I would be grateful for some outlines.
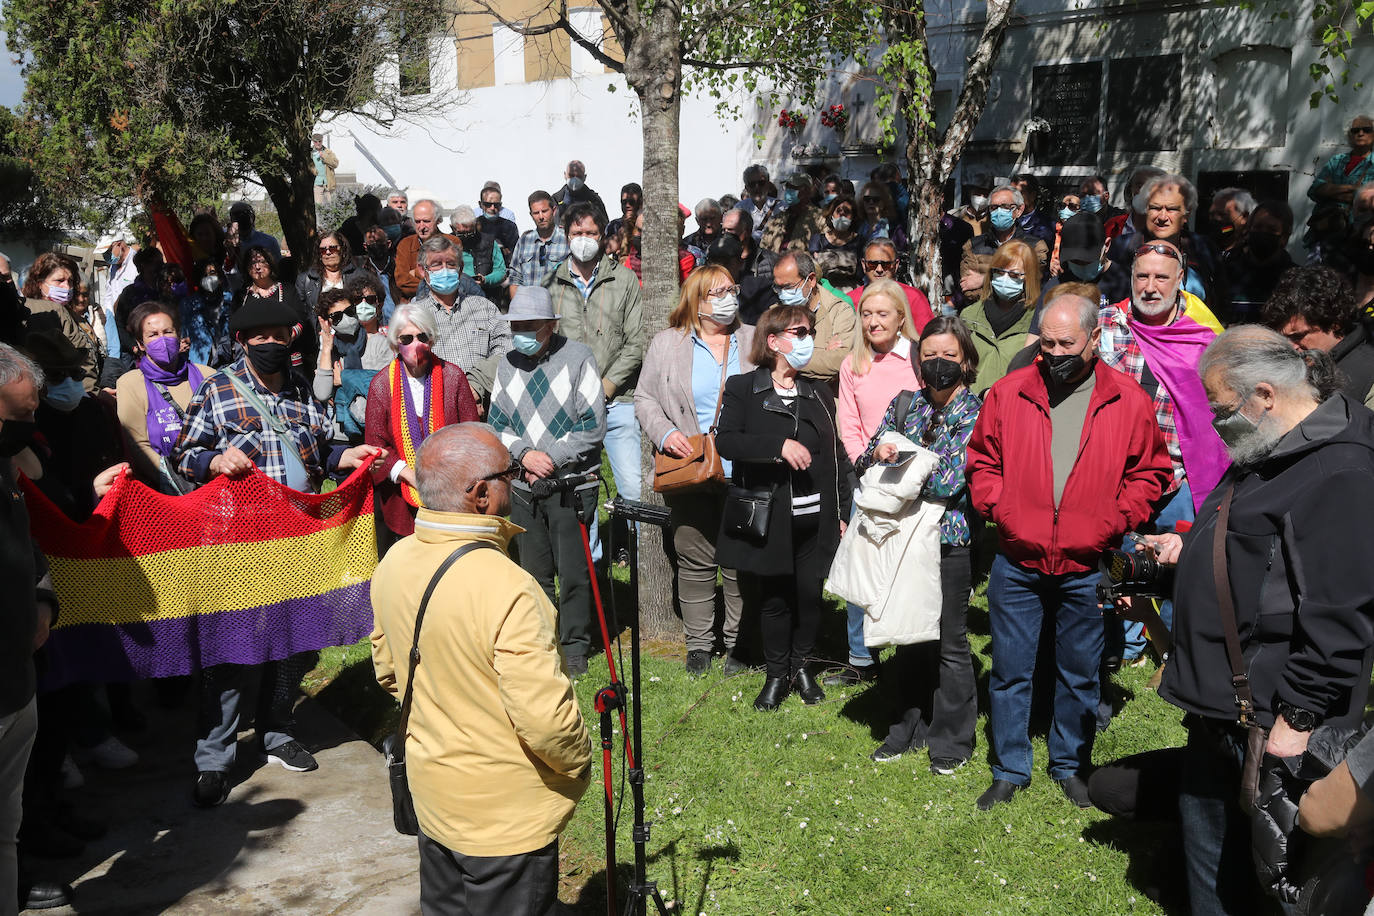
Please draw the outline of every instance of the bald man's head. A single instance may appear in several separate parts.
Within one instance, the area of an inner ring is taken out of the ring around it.
[[[492,427],[483,423],[469,422],[444,427],[427,437],[417,454],[415,473],[421,500],[425,507],[436,511],[496,515],[505,515],[509,508],[509,480],[496,478],[511,465],[510,454]]]

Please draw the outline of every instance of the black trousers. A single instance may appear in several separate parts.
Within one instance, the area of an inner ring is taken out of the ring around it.
[[[931,758],[966,760],[972,755],[977,714],[976,678],[967,633],[967,614],[972,575],[971,550],[967,547],[942,546],[941,553],[941,579],[940,640],[897,647],[892,661],[884,670],[884,680],[893,686],[893,703],[896,714],[885,745],[908,748],[928,745]]]
[[[527,530],[514,540],[519,564],[536,579],[550,600],[559,610],[560,641],[566,657],[587,657],[591,650],[594,609],[590,575],[579,524],[591,525],[596,513],[596,489],[595,485],[580,490],[584,497],[581,516],[557,494],[545,499],[533,500],[529,490],[511,487],[511,521]]]
[[[818,516],[799,516],[793,519],[794,574],[778,576],[757,575],[740,570],[738,576],[747,619],[751,608],[756,608],[759,618],[766,672],[768,678],[789,678],[802,667],[813,651],[820,620],[823,584],[830,563],[819,556]]]
[[[530,853],[507,856],[488,857],[468,856],[451,850],[421,833],[418,837],[420,859],[421,913],[425,916],[544,916],[554,913],[557,905],[558,870],[558,840]]]

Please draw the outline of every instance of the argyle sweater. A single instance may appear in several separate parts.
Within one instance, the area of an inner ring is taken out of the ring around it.
[[[584,472],[600,467],[599,453],[607,430],[604,389],[592,351],[584,345],[555,334],[546,350],[535,359],[512,349],[505,354],[498,365],[487,419],[515,460],[520,460],[528,450],[547,452],[554,464],[556,477]],[[516,486],[525,487],[524,481],[516,480]]]

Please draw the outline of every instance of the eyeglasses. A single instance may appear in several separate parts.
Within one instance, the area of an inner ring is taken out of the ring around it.
[[[639,205],[639,200],[633,198],[628,197],[620,199],[620,202],[623,208],[628,206],[637,208]]]
[[[336,253],[340,251],[340,246],[336,244],[332,244],[328,245],[322,245],[318,248],[321,253]]]
[[[399,334],[397,340],[400,345],[408,345],[416,341],[423,343],[430,343],[430,336],[425,332],[421,332],[417,334]]]
[[[1000,205],[995,205],[991,207],[991,210],[996,211],[998,210],[1008,212],[1014,212],[1016,208],[1016,204],[1004,204]]]
[[[1368,126],[1352,126],[1348,131],[1353,134],[1360,133],[1374,133],[1374,127]]]
[[[1178,250],[1167,244],[1157,243],[1147,243],[1138,248],[1133,256],[1133,260],[1138,258],[1147,253],[1153,253],[1168,257],[1182,264],[1183,260]]]
[[[712,289],[707,291],[707,297],[716,298],[733,294],[738,295],[740,291],[740,286],[736,285],[729,285]]]
[[[1022,271],[1003,268],[993,268],[991,272],[995,275],[1000,275],[1018,281],[1023,281],[1026,275]]]
[[[469,493],[480,483],[499,479],[508,481],[521,472],[523,469],[519,462],[513,459],[510,465],[505,469],[501,471],[481,477],[474,481],[465,488],[464,492]]]
[[[487,201],[481,202],[480,207],[484,210],[499,210],[502,206],[501,201]]]
[[[331,324],[337,326],[346,316],[356,318],[356,305],[349,305],[342,310],[329,312],[328,319]]]
[[[798,326],[785,329],[781,334],[789,335],[798,339],[803,339],[814,334],[814,329],[804,326]]]
[[[871,272],[881,270],[891,270],[895,268],[896,264],[896,260],[869,260],[865,259],[862,263],[864,270]]]
[[[381,296],[377,294],[371,294],[360,297],[362,301],[375,306],[381,303]]]

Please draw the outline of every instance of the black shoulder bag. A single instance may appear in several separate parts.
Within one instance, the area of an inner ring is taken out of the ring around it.
[[[409,674],[400,712],[400,717],[396,733],[385,740],[383,744],[393,803],[394,828],[403,835],[416,836],[419,828],[407,775],[405,745],[408,721],[412,704],[416,669],[421,659],[418,645],[425,612],[432,595],[443,576],[458,560],[475,549],[484,548],[496,549],[492,544],[480,541],[466,543],[451,553],[439,567],[427,586],[416,614],[412,644],[409,655]]]

